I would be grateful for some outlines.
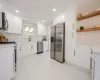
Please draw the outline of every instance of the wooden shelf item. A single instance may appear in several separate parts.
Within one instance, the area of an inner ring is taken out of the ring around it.
[[[78,29],[77,32],[83,32],[94,31],[100,30],[100,27],[96,27],[94,28],[87,28],[81,31]]]
[[[83,20],[89,18],[100,15],[100,10],[96,11],[94,11],[86,15],[82,16],[82,14],[79,18],[77,15],[77,21]]]

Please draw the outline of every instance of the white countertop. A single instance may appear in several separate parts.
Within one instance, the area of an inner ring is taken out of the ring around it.
[[[0,44],[0,47],[8,47],[17,46],[15,44]]]
[[[100,53],[100,45],[93,45],[92,48],[93,52],[98,53]]]
[[[89,47],[94,51],[92,52],[99,53],[100,53],[100,44],[96,44],[94,45],[77,45],[77,47]]]

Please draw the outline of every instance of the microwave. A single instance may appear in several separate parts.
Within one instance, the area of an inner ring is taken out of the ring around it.
[[[8,20],[6,20],[6,14],[3,12],[1,12],[0,15],[0,29],[5,30],[9,29],[8,28]]]

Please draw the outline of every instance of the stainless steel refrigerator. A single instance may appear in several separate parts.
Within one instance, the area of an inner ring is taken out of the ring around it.
[[[51,47],[50,54],[51,58],[59,62],[63,63],[65,60],[65,23],[60,23],[52,27],[51,28]]]

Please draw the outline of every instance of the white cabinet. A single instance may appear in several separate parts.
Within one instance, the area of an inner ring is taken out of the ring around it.
[[[22,26],[22,19],[16,16],[14,16],[13,24],[14,24],[13,28],[13,32],[16,33],[21,34]]]
[[[100,80],[100,52],[95,52],[94,55],[95,53],[94,58],[95,64],[94,64],[93,77],[92,75],[93,79],[94,80]]]
[[[2,0],[0,0],[0,13],[2,9]]]
[[[37,42],[26,42],[22,43],[20,45],[20,43],[17,45],[18,49],[18,54],[19,52],[18,58],[25,57],[26,56],[33,55],[37,53]]]
[[[2,6],[1,10],[2,12],[6,12],[8,7],[7,2],[7,0],[1,0],[1,6]]]
[[[22,19],[21,18],[14,15],[8,12],[7,13],[7,17],[6,15],[8,22],[8,28],[7,32],[10,33],[12,33],[21,34],[22,30]]]
[[[13,17],[14,17],[11,13],[7,13],[6,17],[8,21],[8,28],[7,32],[13,32],[13,25],[14,27],[13,22]]]
[[[43,41],[43,47],[44,51],[47,51],[48,49],[48,41]]]
[[[92,76],[92,80],[100,80],[100,51],[98,52],[94,52],[94,61],[93,59],[94,63]]]
[[[44,24],[38,23],[37,26],[38,31],[38,35],[42,36],[46,36],[47,34],[46,26]]]
[[[15,73],[15,68],[14,65],[15,67],[14,62],[14,46],[7,46],[9,45],[8,43],[6,47],[6,44],[3,45],[5,46],[0,46],[0,80],[10,80],[10,78],[13,78]]]
[[[37,42],[31,42],[30,45],[30,50],[31,54],[36,54],[37,52]]]
[[[75,51],[75,63],[80,66],[86,69],[90,69],[91,65],[90,66],[91,62],[90,64],[91,60],[91,48],[88,46],[78,46]]]

